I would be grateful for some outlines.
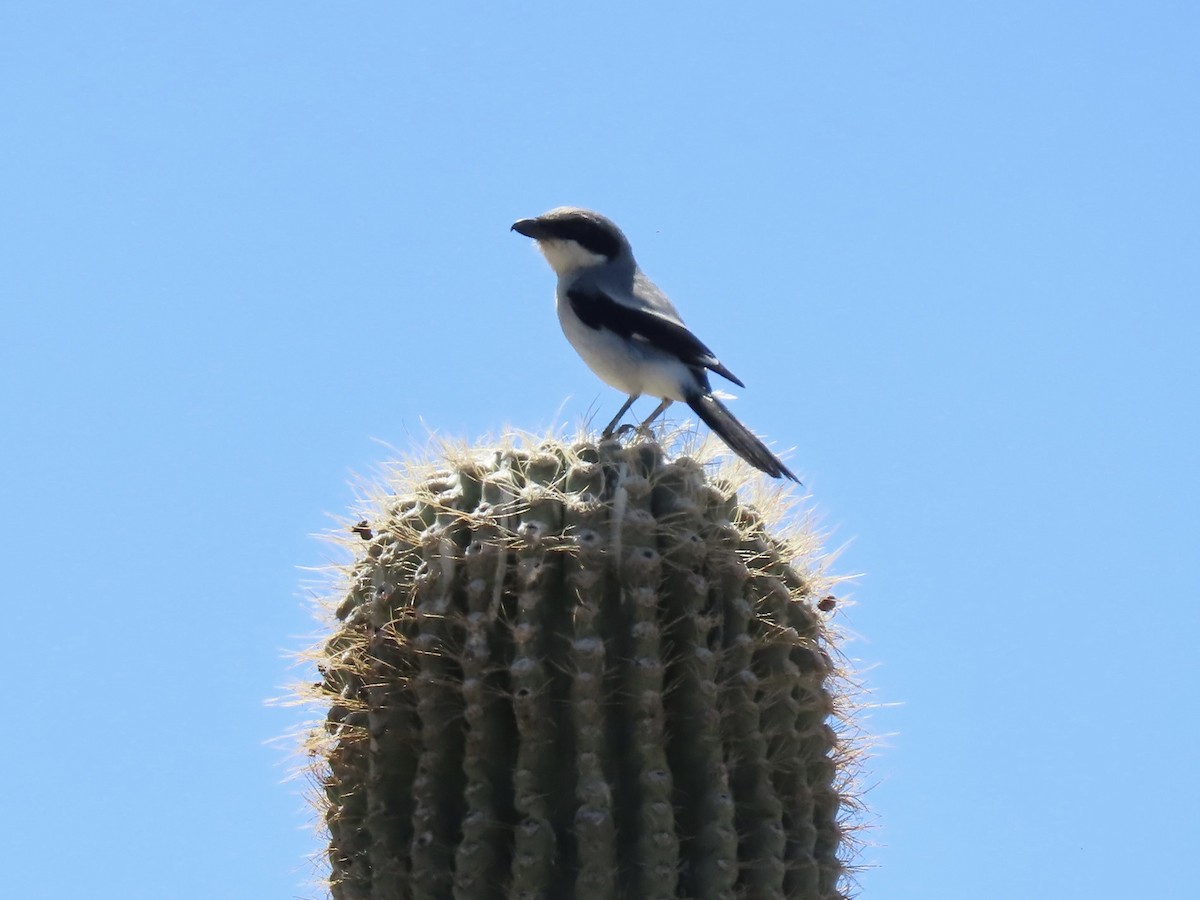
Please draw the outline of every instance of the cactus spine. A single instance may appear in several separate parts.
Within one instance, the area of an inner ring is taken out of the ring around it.
[[[318,692],[329,707],[322,735],[316,736],[335,900],[535,898],[840,898],[844,850],[839,767],[849,753],[831,726],[836,670],[808,574],[792,568],[788,544],[768,534],[756,512],[689,458],[666,462],[657,443],[624,446],[611,442],[478,453],[389,496],[359,533],[365,539],[336,608],[337,626],[320,651]]]

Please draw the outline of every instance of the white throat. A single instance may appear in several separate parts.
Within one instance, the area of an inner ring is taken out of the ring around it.
[[[564,239],[537,240],[537,245],[556,274],[560,277],[607,262],[607,257],[587,250],[574,240]]]

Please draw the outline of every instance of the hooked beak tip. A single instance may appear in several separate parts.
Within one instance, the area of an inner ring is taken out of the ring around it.
[[[537,238],[537,219],[520,219],[511,226],[510,230],[531,238]]]

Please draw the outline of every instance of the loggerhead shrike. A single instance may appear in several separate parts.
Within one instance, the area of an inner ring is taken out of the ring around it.
[[[605,382],[629,396],[603,434],[609,438],[622,417],[643,393],[658,397],[663,401],[638,428],[643,430],[675,401],[684,401],[740,458],[771,476],[799,480],[786,466],[715,397],[708,378],[709,369],[743,388],[743,383],[686,327],[671,301],[639,268],[627,238],[613,222],[594,211],[562,206],[535,218],[521,219],[510,228],[534,240],[557,275],[557,312],[564,334],[585,362]]]

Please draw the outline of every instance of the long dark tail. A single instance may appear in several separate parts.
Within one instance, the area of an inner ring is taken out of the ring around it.
[[[727,444],[734,453],[749,464],[775,478],[785,477],[799,484],[799,479],[772,453],[762,441],[736,419],[726,406],[710,394],[698,394],[687,399],[688,405],[703,422]]]

